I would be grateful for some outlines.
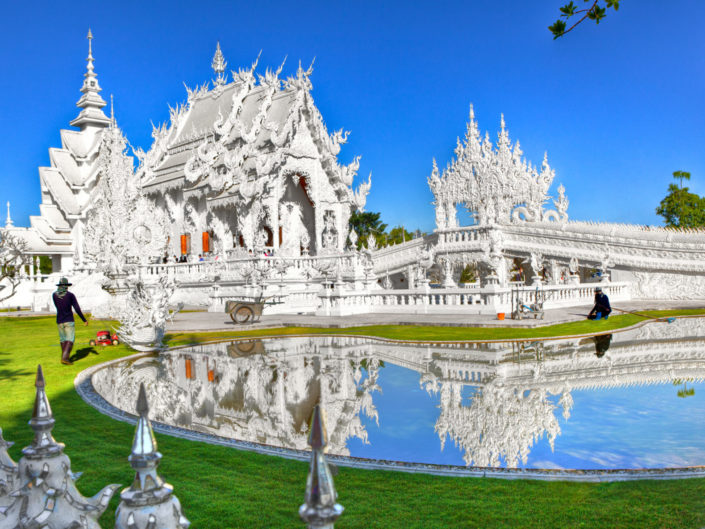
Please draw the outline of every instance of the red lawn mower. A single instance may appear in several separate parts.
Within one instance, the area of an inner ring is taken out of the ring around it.
[[[117,334],[111,334],[111,331],[106,330],[96,332],[96,339],[92,339],[89,341],[89,345],[92,346],[100,345],[104,346],[113,345],[118,345],[119,342]]]

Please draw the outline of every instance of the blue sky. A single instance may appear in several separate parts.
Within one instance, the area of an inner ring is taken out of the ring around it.
[[[0,203],[11,200],[14,223],[27,226],[29,214],[37,214],[40,196],[37,166],[48,165],[48,148],[60,146],[59,132],[74,117],[85,65],[87,27],[93,28],[95,65],[106,101],[114,93],[117,119],[133,146],[150,147],[151,124],[168,120],[168,106],[186,101],[184,82],[192,87],[212,78],[210,63],[218,39],[231,69],[249,65],[261,49],[260,71],[277,66],[288,56],[283,75],[293,74],[299,59],[307,65],[316,56],[313,95],[331,131],[342,127],[353,132],[340,157],[344,163],[362,154],[359,179],[373,173],[367,210],[380,211],[386,224],[433,230],[432,196],[425,182],[434,156],[442,167],[451,159],[457,136],[464,134],[469,105],[473,102],[481,131],[488,130],[494,139],[502,112],[513,140],[519,139],[527,159],[538,164],[546,150],[559,182],[566,185],[572,219],[661,224],[653,210],[664,195],[674,169],[692,172],[691,190],[705,195],[705,37],[701,29],[705,6],[701,0],[623,0],[619,13],[612,13],[599,25],[585,24],[556,42],[545,28],[556,19],[561,0],[467,0],[463,2],[190,2],[27,2],[6,4],[0,24],[0,131]]]

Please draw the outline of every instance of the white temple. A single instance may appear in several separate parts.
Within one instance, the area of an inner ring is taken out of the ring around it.
[[[228,299],[274,294],[281,303],[267,311],[340,315],[368,312],[442,312],[481,313],[510,312],[513,297],[528,296],[538,288],[547,293],[547,308],[590,303],[593,283],[599,281],[612,299],[705,299],[705,231],[568,220],[566,190],[559,185],[555,197],[548,195],[555,176],[545,157],[539,169],[524,159],[518,142],[512,144],[502,116],[497,142],[481,134],[472,109],[465,139],[458,141],[454,160],[441,172],[434,161],[428,183],[435,199],[436,231],[394,246],[356,250],[358,235],[348,227],[352,211],[363,210],[372,180],[353,186],[360,160],[341,166],[337,157],[349,133],[341,130],[329,133],[311,95],[311,68],[298,67],[294,76],[279,79],[283,66],[257,75],[256,63],[229,76],[219,44],[212,61],[215,79],[187,93],[187,101],[171,111],[171,122],[153,129],[154,142],[147,153],[136,149],[137,169],[114,115],[105,116],[88,32],[89,49],[78,115],[70,124],[79,130],[61,130],[61,148],[50,148],[51,166],[39,168],[42,196],[40,215],[31,217],[31,227],[16,227],[8,212],[5,230],[26,240],[32,256],[51,256],[54,277],[49,280],[31,269],[25,287],[3,304],[48,307],[55,276],[70,274],[85,297],[103,298],[93,291],[108,280],[94,278],[101,272],[115,283],[117,276],[133,275],[154,286],[165,276],[177,283],[174,300],[221,310]],[[460,227],[457,208],[466,207],[475,223]],[[462,270],[469,266],[476,272],[474,283],[458,284]]]

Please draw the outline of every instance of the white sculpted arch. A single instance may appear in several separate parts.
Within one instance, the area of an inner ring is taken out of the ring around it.
[[[311,246],[315,245],[315,218],[314,205],[308,193],[310,178],[304,172],[287,173],[283,179],[283,189],[279,209],[279,216],[280,238],[279,242],[280,252],[288,256],[300,256],[301,247]]]

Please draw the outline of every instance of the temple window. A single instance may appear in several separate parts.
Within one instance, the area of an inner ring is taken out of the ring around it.
[[[180,238],[181,246],[181,254],[183,255],[187,255],[191,253],[191,238],[190,234],[182,234]]]

